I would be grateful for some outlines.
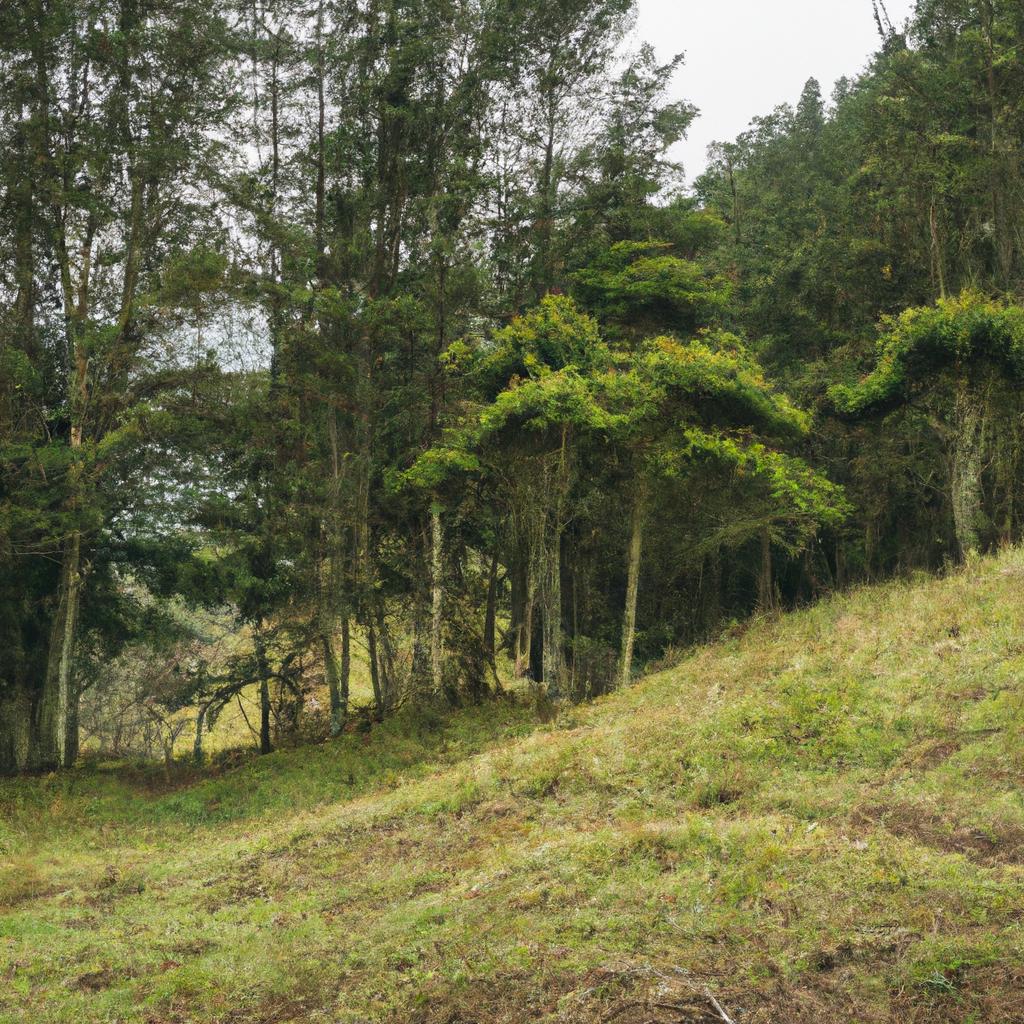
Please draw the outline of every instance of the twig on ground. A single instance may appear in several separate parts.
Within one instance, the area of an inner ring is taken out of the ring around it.
[[[712,993],[709,988],[705,987],[704,994],[714,1008],[723,1023],[724,1024],[736,1024],[723,1008]]]

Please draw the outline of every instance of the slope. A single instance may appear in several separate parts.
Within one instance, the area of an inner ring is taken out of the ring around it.
[[[578,1022],[746,1022],[1024,1021],[1024,551],[1012,550],[951,575],[862,588],[812,608],[740,630],[629,690],[536,726],[527,707],[504,701],[441,718],[406,718],[366,735],[272,756],[168,792],[151,792],[142,780],[100,771],[0,783],[0,1021],[159,1024]]]

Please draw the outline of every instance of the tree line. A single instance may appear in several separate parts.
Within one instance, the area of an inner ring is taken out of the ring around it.
[[[204,732],[243,689],[258,692],[257,742],[264,752],[297,728],[313,684],[330,694],[323,730],[337,735],[357,712],[380,719],[403,705],[481,700],[518,676],[546,699],[586,699],[627,683],[639,668],[753,613],[808,600],[856,580],[952,561],[1019,537],[1024,313],[1015,305],[1022,269],[1023,10],[1011,0],[921,0],[907,26],[893,26],[878,3],[879,48],[867,70],[824,101],[817,84],[712,152],[709,168],[688,191],[672,151],[698,112],[668,95],[681,55],[665,63],[631,36],[633,0],[61,0],[23,0],[0,13],[0,771],[70,767],[78,757],[84,705],[99,737],[121,731],[127,693],[169,758],[186,708],[200,759]],[[372,706],[355,708],[350,683],[357,654],[369,671]]]

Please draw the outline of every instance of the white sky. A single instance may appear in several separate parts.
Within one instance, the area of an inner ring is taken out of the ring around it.
[[[687,62],[678,75],[672,96],[693,102],[702,112],[678,152],[690,181],[704,169],[707,144],[716,141],[729,141],[745,129],[753,117],[768,112],[782,102],[795,103],[807,78],[817,77],[827,100],[837,79],[860,72],[879,43],[870,0],[638,0],[637,39],[651,42],[662,60],[684,50]],[[885,0],[894,24],[900,25],[913,8],[913,0]]]

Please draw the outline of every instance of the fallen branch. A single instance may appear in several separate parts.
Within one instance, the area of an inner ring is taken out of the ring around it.
[[[667,1010],[676,1013],[698,1013],[703,1018],[711,1018],[722,1024],[737,1024],[706,985],[700,988],[690,979],[686,971],[678,967],[670,968],[668,973],[651,965],[645,965],[639,968],[630,965],[620,972],[626,974],[655,976],[668,985],[681,986],[697,999],[702,999],[713,1009],[713,1013],[705,1006],[698,1006],[693,1003],[670,1003],[651,999],[635,1000],[621,1003],[603,1018],[602,1024],[609,1024],[628,1010],[641,1008],[646,1009]]]

